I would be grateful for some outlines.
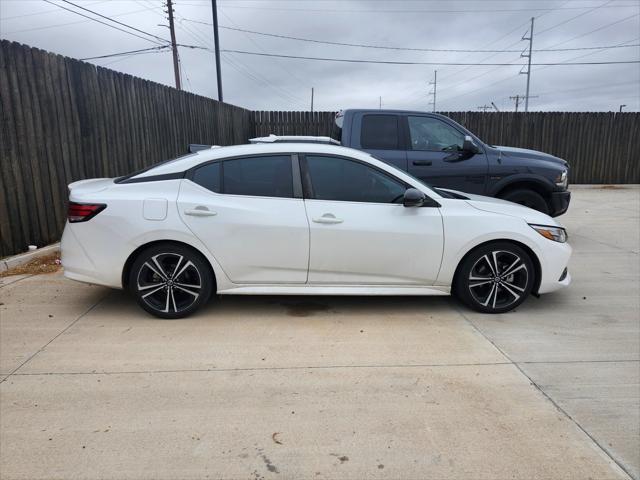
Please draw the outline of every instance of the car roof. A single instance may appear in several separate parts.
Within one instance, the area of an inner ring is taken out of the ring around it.
[[[207,161],[249,155],[270,154],[311,153],[341,155],[369,161],[373,158],[368,154],[354,149],[331,144],[311,143],[277,143],[263,143],[238,145],[221,147],[217,146],[192,153],[160,164],[132,176],[131,178],[138,178],[182,172]]]
[[[427,115],[441,117],[446,117],[443,115],[438,113],[432,112],[412,110],[381,109],[364,109],[351,108],[342,110],[342,113],[345,114],[348,112],[353,113],[364,113],[387,114],[391,114],[395,115],[402,114],[412,114]]]
[[[273,155],[282,154],[286,155],[296,153],[333,155],[337,155],[362,161],[386,171],[417,188],[423,188],[425,185],[402,170],[374,157],[366,152],[346,147],[328,144],[312,143],[270,143],[265,144],[248,144],[222,147],[216,146],[165,162],[142,172],[131,175],[130,179],[167,175],[181,173],[203,163],[219,159],[259,155]],[[431,197],[437,199],[442,198],[441,194],[429,188]]]

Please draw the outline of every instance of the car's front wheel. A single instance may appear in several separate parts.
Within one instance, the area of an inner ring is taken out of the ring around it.
[[[174,319],[188,316],[209,300],[213,287],[213,278],[209,266],[201,255],[189,248],[174,244],[160,244],[142,251],[135,260],[130,271],[129,285],[140,306],[148,312],[160,318]]]
[[[505,313],[519,306],[531,292],[535,281],[535,272],[532,260],[527,252],[517,245],[507,242],[494,242],[478,248],[465,257],[456,274],[454,286],[454,293],[465,303],[473,309],[485,313]]]

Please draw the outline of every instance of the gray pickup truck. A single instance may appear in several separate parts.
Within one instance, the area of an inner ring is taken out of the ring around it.
[[[342,145],[365,151],[402,169],[433,186],[466,192],[496,197],[522,204],[556,217],[566,212],[570,201],[570,193],[567,189],[569,164],[565,161],[546,153],[524,149],[489,145],[454,121],[443,115],[413,111],[348,109],[338,113],[335,120],[340,132],[336,135]]]

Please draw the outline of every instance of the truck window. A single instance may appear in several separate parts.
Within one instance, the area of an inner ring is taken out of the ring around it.
[[[399,149],[398,118],[396,115],[389,115],[371,114],[363,116],[361,131],[361,137],[360,141],[362,149],[381,149],[394,150]]]
[[[464,140],[464,134],[439,119],[431,117],[409,116],[408,121],[410,136],[412,150],[433,151],[446,151],[451,150],[455,151],[462,148]]]

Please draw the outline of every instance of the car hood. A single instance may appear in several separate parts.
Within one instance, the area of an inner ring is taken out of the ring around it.
[[[498,150],[502,155],[512,156],[522,158],[534,159],[547,161],[567,167],[568,163],[562,159],[546,153],[534,150],[513,147],[501,146],[495,146],[494,148]]]
[[[446,189],[441,189],[463,197],[458,201],[464,201],[474,208],[483,211],[511,216],[521,218],[530,224],[534,224],[552,226],[561,226],[555,219],[545,214],[533,209],[515,203],[500,199]]]

